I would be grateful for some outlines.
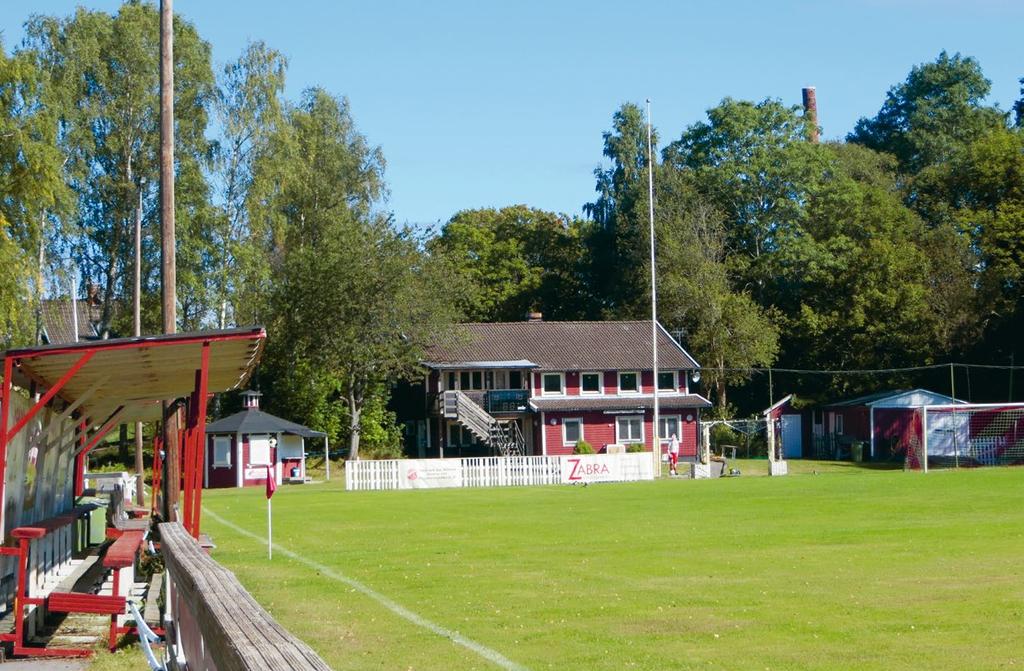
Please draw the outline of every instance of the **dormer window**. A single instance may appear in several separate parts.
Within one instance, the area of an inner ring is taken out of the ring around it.
[[[640,376],[638,372],[620,372],[618,376],[618,385],[619,393],[639,393],[640,389]]]
[[[564,373],[544,373],[542,376],[542,391],[543,395],[562,395],[564,392]]]

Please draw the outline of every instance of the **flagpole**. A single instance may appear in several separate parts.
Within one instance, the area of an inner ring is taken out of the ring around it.
[[[646,101],[647,105],[648,174],[649,192],[650,257],[651,279],[652,348],[653,388],[653,439],[652,448],[654,464],[654,478],[660,477],[661,462],[659,400],[658,379],[659,372],[658,367],[657,332],[658,327],[657,316],[655,247],[653,172],[653,158],[651,116],[651,102],[649,97]]]
[[[272,559],[272,505],[271,498],[267,498],[268,522],[268,560]]]

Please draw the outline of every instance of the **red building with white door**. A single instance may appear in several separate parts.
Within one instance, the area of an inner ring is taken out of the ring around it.
[[[204,486],[208,488],[240,487],[255,485],[265,485],[269,466],[277,484],[287,481],[304,482],[306,477],[305,460],[305,438],[324,438],[325,434],[259,410],[259,392],[249,391],[243,393],[244,410],[206,425],[206,456],[204,474]]]

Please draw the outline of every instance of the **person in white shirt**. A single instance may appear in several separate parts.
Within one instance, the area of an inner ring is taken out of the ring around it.
[[[670,436],[668,452],[670,475],[674,476],[678,476],[677,467],[679,448],[679,441],[675,433]]]

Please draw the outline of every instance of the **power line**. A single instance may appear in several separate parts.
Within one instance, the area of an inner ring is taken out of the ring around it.
[[[790,373],[831,375],[896,373],[955,368],[960,368],[968,370],[972,368],[981,369],[1008,370],[1024,370],[1024,366],[957,363],[945,363],[921,366],[875,369],[858,369],[834,370],[782,368],[772,367],[725,367],[703,366],[703,370],[710,371],[761,373]]]

